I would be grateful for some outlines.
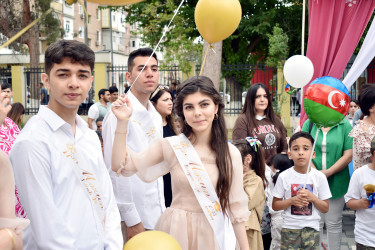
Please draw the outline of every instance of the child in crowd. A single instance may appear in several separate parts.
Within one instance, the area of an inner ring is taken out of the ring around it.
[[[271,246],[270,250],[280,250],[281,235],[281,231],[283,220],[282,215],[283,211],[274,211],[272,208],[272,201],[273,201],[272,197],[268,201],[268,207],[270,208],[271,218],[271,233],[272,239]],[[273,193],[274,187],[278,178],[279,174],[293,166],[293,161],[289,159],[288,154],[276,154],[271,161],[272,165],[270,167],[273,172],[272,180],[269,184],[270,192]]]
[[[370,152],[372,156],[372,162],[354,171],[349,186],[347,194],[345,196],[345,200],[348,207],[356,211],[355,227],[354,231],[357,250],[364,250],[375,249],[375,242],[374,231],[373,227],[375,223],[375,207],[369,208],[370,202],[367,198],[366,190],[364,189],[364,185],[369,184],[375,184],[375,153],[375,136],[371,142]]]
[[[104,119],[105,118],[100,116],[96,121],[97,128],[96,132],[97,131],[101,133],[102,131],[102,124]]]
[[[233,143],[239,150],[242,156],[244,179],[243,183],[245,192],[248,196],[248,208],[251,213],[249,219],[245,224],[247,236],[250,248],[251,249],[263,250],[263,243],[260,225],[265,201],[265,193],[264,189],[266,181],[265,174],[265,162],[264,151],[259,140],[249,137],[242,139],[237,140]]]
[[[289,157],[294,163],[294,167],[288,169],[280,174],[276,183],[273,194],[274,197],[272,207],[274,211],[284,210],[283,215],[284,219],[281,232],[281,249],[319,249],[319,225],[320,217],[319,212],[326,213],[329,209],[328,199],[332,196],[331,195],[327,180],[324,174],[313,168],[310,171],[306,176],[311,153],[315,158],[315,154],[312,150],[314,140],[311,135],[305,132],[298,132],[290,138],[289,145],[290,150]]]

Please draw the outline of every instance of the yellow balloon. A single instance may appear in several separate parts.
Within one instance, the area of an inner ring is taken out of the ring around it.
[[[199,0],[196,6],[195,13],[195,22],[199,32],[204,39],[210,44],[218,42],[223,40],[231,35],[237,28],[241,20],[242,12],[241,6],[239,0]]]
[[[176,239],[175,239],[170,235],[164,232],[158,231],[146,231],[139,234],[138,234],[129,240],[125,245],[123,249],[124,250],[182,250],[181,246],[179,244]]]

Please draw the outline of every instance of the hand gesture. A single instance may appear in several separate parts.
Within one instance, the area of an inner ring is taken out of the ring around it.
[[[361,208],[364,209],[368,209],[370,204],[370,201],[366,199],[368,198],[365,197],[364,198],[363,197],[361,201],[360,199],[361,203]]]
[[[302,187],[299,191],[298,189],[298,193],[305,199],[309,202],[314,202],[314,201],[317,197],[312,193],[308,190],[306,189],[302,189]]]
[[[299,193],[295,196],[291,198],[292,205],[299,207],[306,207],[308,204],[308,202],[306,198],[304,197],[298,192]]]
[[[132,108],[130,100],[127,98],[125,98],[125,94],[122,94],[116,101],[112,103],[111,108],[113,113],[119,121],[124,121],[129,120],[129,119],[132,114],[133,109]]]

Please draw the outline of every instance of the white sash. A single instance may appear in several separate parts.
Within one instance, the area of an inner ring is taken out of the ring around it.
[[[72,160],[74,172],[80,183],[84,191],[88,196],[91,206],[95,210],[99,220],[101,224],[98,228],[99,231],[102,238],[104,236],[105,218],[105,214],[100,192],[98,182],[94,173],[92,173],[82,168],[81,166],[86,166],[87,164],[83,156],[82,158],[75,148],[74,144],[66,144],[66,147],[63,153],[65,157]]]
[[[219,246],[221,250],[231,250],[235,249],[236,243],[236,239],[232,224],[229,219],[228,215],[224,216],[221,207],[218,197],[211,181],[196,151],[188,139],[184,134],[179,134],[181,135],[167,138],[173,149],[179,162],[200,205],[215,234]]]

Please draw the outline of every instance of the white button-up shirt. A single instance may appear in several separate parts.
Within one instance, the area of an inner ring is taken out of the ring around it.
[[[114,188],[114,191],[121,216],[121,220],[125,222],[128,227],[133,226],[141,222],[146,229],[154,229],[159,218],[164,211],[165,207],[163,188],[163,181],[162,177],[151,183],[145,183],[136,175],[129,177],[122,176],[118,177],[112,172],[111,167],[112,148],[117,122],[115,115],[110,110],[104,119],[102,131],[104,146],[104,156],[105,162],[110,172]],[[128,124],[127,135],[127,146],[135,152],[140,152],[146,149],[151,142],[158,138],[162,138],[163,133],[162,118],[149,100],[148,105],[148,110],[144,107],[134,95],[129,90],[128,96],[133,108],[133,113]]]
[[[55,113],[45,106],[41,106],[38,114],[30,119],[20,134],[10,153],[10,159],[14,169],[15,180],[21,203],[24,208],[31,223],[24,233],[24,249],[51,249],[55,250],[62,249],[85,249],[89,250],[98,249],[122,249],[123,242],[120,225],[120,217],[113,192],[111,181],[103,160],[100,143],[98,138],[94,131],[89,129],[86,122],[76,115],[76,134],[73,134],[71,125],[67,123]],[[103,224],[87,192],[83,187],[75,171],[77,167],[81,168],[92,174],[96,181],[94,189],[99,193],[104,210],[105,223],[103,232]],[[67,157],[68,145],[75,150],[81,156],[79,161],[73,161],[71,157]]]

